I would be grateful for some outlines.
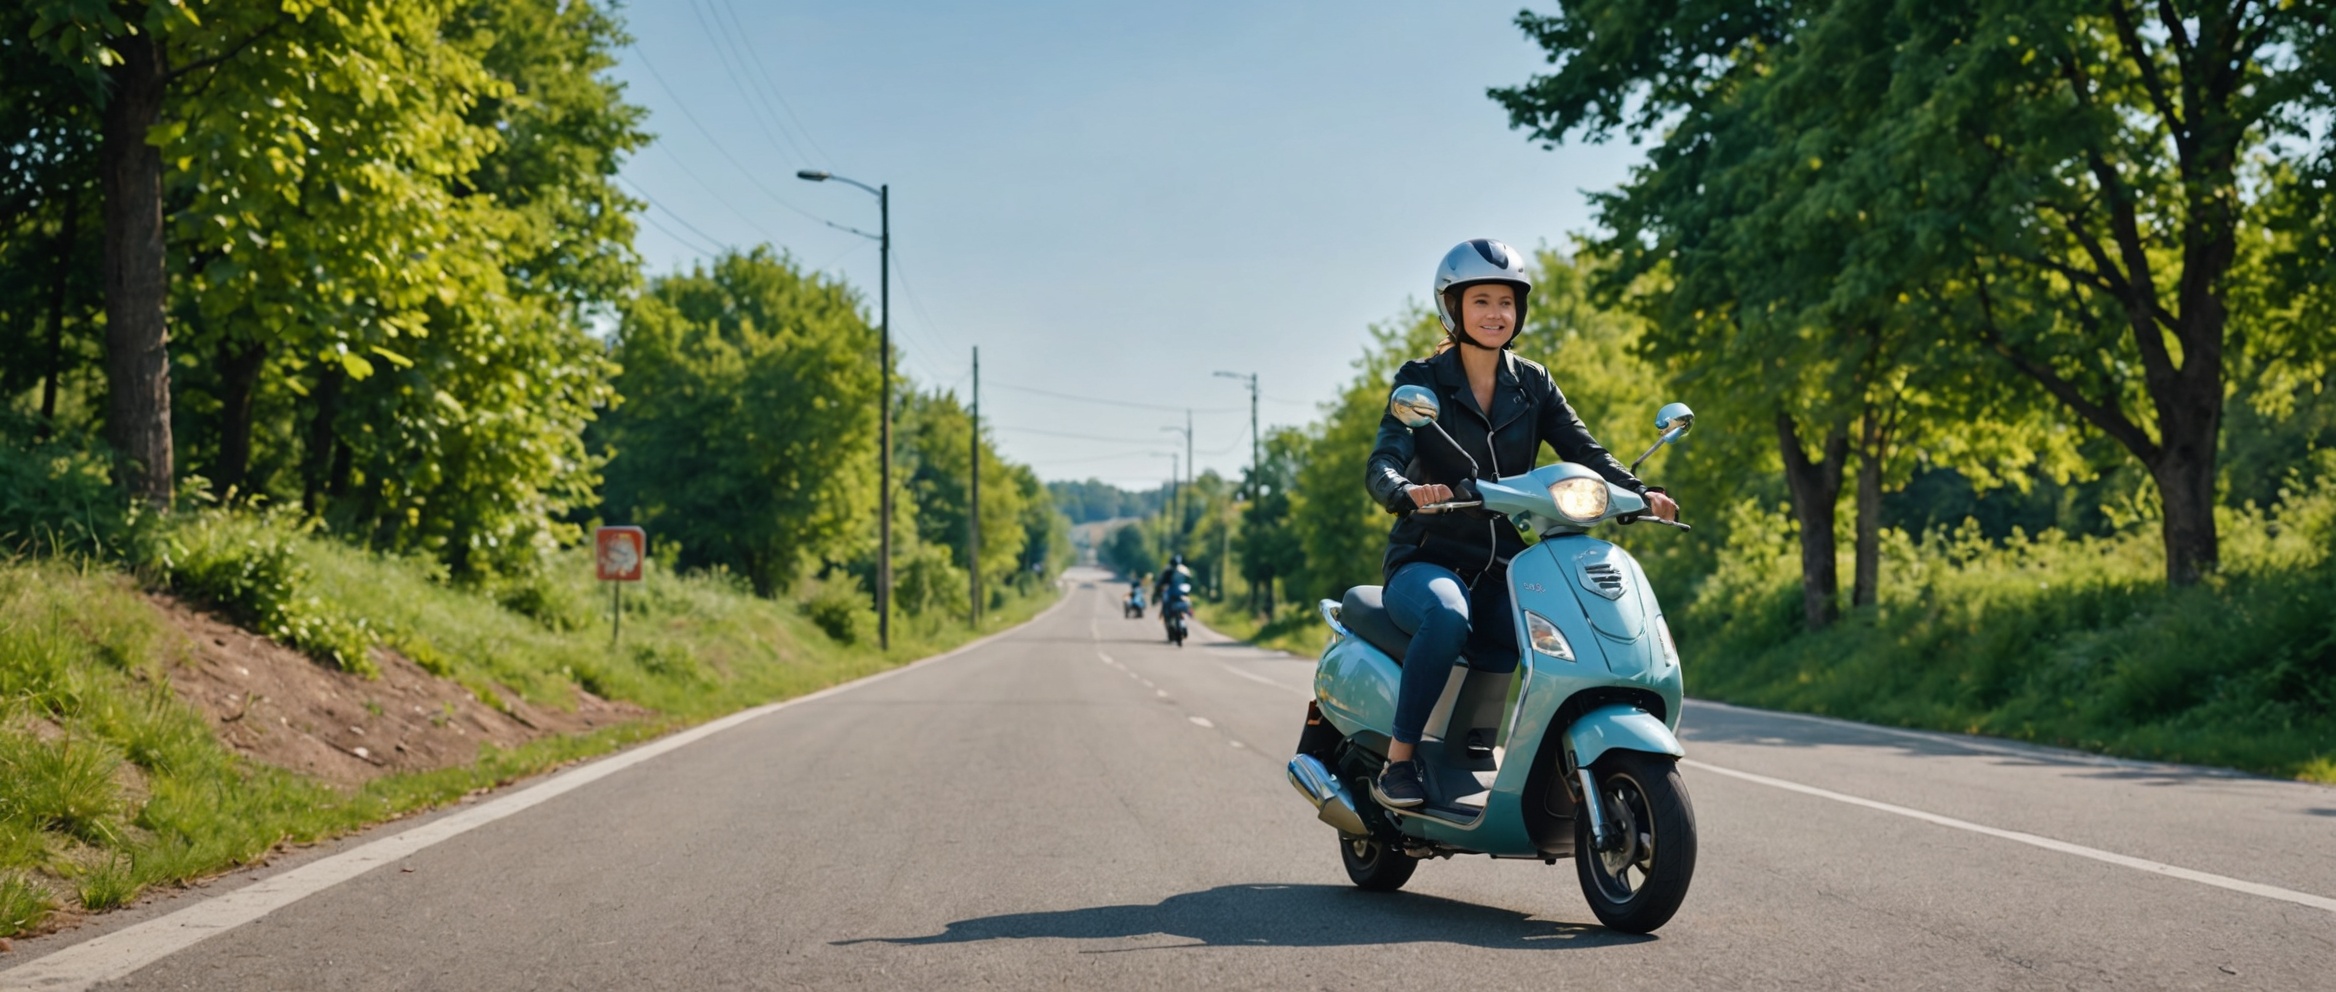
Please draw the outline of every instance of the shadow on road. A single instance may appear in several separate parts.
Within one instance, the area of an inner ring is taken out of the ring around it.
[[[1124,938],[1158,934],[1188,938],[1197,946],[1321,947],[1417,942],[1454,944],[1497,949],[1573,948],[1624,945],[1656,939],[1610,931],[1600,927],[1536,919],[1525,913],[1421,895],[1368,893],[1347,886],[1243,884],[1172,896],[1154,905],[1123,905],[983,917],[950,923],[942,933],[922,937],[862,938],[833,941],[835,945],[870,943],[925,945],[1043,937],[1079,939]]]

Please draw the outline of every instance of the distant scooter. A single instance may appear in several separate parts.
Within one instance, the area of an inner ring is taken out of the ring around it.
[[[1145,598],[1139,586],[1131,589],[1123,601],[1123,614],[1125,618],[1141,618],[1145,615],[1146,605]]]
[[[1676,736],[1683,688],[1679,657],[1659,606],[1638,563],[1622,549],[1585,533],[1598,523],[1643,521],[1690,529],[1646,515],[1645,500],[1579,465],[1559,463],[1493,481],[1478,480],[1472,460],[1436,424],[1438,397],[1420,386],[1398,387],[1390,411],[1417,436],[1423,464],[1432,454],[1463,467],[1453,500],[1426,509],[1505,515],[1544,536],[1510,562],[1507,577],[1521,659],[1515,673],[1494,674],[1456,665],[1416,750],[1429,800],[1408,810],[1383,808],[1366,788],[1385,760],[1408,635],[1389,618],[1378,586],[1359,586],[1320,606],[1334,636],[1318,662],[1315,691],[1288,778],[1337,832],[1350,880],[1364,889],[1392,890],[1404,885],[1422,859],[1479,853],[1497,858],[1574,859],[1581,889],[1598,919],[1615,930],[1646,934],[1665,924],[1683,903],[1697,857],[1696,823],[1676,763],[1685,753]],[[1684,404],[1665,405],[1655,422],[1661,438],[1632,467],[1687,433],[1694,416]]]

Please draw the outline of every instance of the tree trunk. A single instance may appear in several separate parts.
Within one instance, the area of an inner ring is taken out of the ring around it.
[[[1837,426],[1828,432],[1822,461],[1813,463],[1808,459],[1790,414],[1778,413],[1777,428],[1793,510],[1799,526],[1804,590],[1804,616],[1807,630],[1822,630],[1837,617],[1838,583],[1834,529],[1838,496],[1848,449],[1848,434]]]
[[[223,495],[231,494],[238,499],[248,496],[247,489],[257,383],[268,349],[263,342],[236,342],[230,338],[220,343],[217,358],[222,383],[219,463],[214,468],[215,481]]]
[[[1855,548],[1852,607],[1866,607],[1876,602],[1878,595],[1879,537],[1881,510],[1881,491],[1888,439],[1878,411],[1868,410],[1861,422],[1859,451],[1860,461],[1856,481]]]
[[[333,463],[338,447],[335,421],[346,373],[336,365],[329,365],[321,369],[310,395],[313,410],[302,453],[303,509],[311,516],[321,514],[333,473]]]
[[[2162,537],[2167,558],[2166,569],[2168,583],[2177,586],[2192,585],[2217,568],[2219,560],[2219,540],[2214,516],[2216,480],[2216,443],[2219,432],[2219,413],[2200,414],[2194,411],[2188,419],[2160,418],[2166,439],[2154,464],[2149,467],[2162,498]]]
[[[63,196],[64,214],[57,246],[57,263],[49,300],[49,327],[47,364],[43,381],[39,433],[45,439],[54,429],[55,406],[63,364],[63,332],[64,311],[78,229],[79,198],[77,189],[71,189]]]
[[[158,120],[167,86],[167,69],[161,44],[150,34],[126,35],[115,44],[122,61],[108,70],[109,94],[103,115],[100,149],[100,178],[104,201],[104,278],[106,319],[107,437],[121,460],[119,475],[130,495],[166,507],[172,499],[174,473],[169,366],[165,314],[167,279],[163,228],[160,150],[147,143],[148,132]]]

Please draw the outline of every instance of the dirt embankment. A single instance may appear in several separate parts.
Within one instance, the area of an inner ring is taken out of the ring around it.
[[[547,735],[581,732],[643,717],[643,708],[578,691],[572,712],[530,705],[509,692],[497,692],[508,712],[483,703],[461,684],[434,675],[392,650],[374,648],[373,659],[382,673],[376,680],[328,669],[301,654],[166,595],[148,596],[168,626],[186,637],[167,674],[178,696],[204,714],[223,743],[246,757],[350,788],[384,774],[427,770],[469,763],[485,742],[508,748]]]

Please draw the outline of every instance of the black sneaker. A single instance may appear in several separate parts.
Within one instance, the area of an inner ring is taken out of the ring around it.
[[[1371,796],[1384,807],[1407,809],[1424,805],[1427,797],[1416,761],[1388,762],[1379,776],[1370,783]]]

